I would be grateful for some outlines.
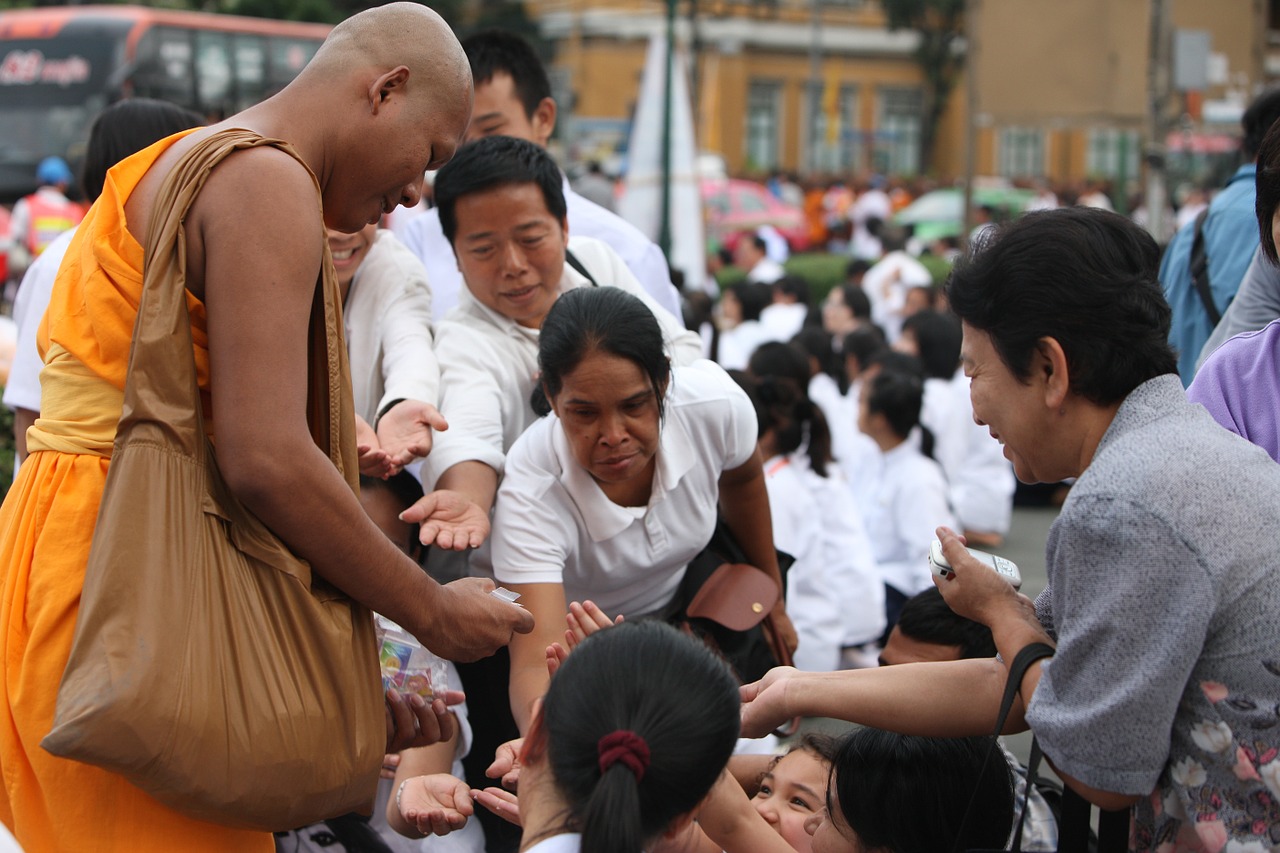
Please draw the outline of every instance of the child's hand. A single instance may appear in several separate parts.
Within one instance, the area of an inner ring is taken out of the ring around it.
[[[501,788],[491,787],[483,790],[473,789],[470,793],[474,800],[498,816],[517,826],[522,826],[519,810],[519,801],[517,795]]]
[[[582,603],[571,602],[566,617],[567,627],[564,644],[554,643],[547,647],[546,652],[548,673],[553,676],[572,650],[584,639],[600,630],[620,623],[625,620],[621,614],[612,620],[593,602],[588,600]]]
[[[524,738],[519,738],[507,742],[499,746],[495,752],[495,760],[486,771],[486,775],[491,778],[500,779],[503,787],[514,790],[517,786],[521,767],[519,758],[524,744]]]
[[[474,811],[470,790],[464,782],[448,774],[433,774],[408,778],[402,783],[396,794],[397,804],[403,819],[422,833],[442,836],[462,828]]]

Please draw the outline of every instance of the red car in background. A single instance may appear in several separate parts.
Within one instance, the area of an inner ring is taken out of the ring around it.
[[[713,246],[722,246],[732,251],[742,233],[753,232],[762,225],[771,225],[782,234],[793,252],[806,251],[810,246],[810,235],[803,211],[776,198],[764,186],[750,181],[734,179],[703,179],[700,186],[706,221],[708,242]]]
[[[8,279],[8,260],[11,243],[11,227],[10,222],[11,216],[10,209],[0,205],[0,288]]]

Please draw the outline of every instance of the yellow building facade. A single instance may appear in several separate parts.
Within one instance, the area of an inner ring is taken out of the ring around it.
[[[976,141],[975,173],[1016,178],[1043,177],[1062,184],[1092,177],[1136,181],[1142,174],[1144,153],[1154,140],[1165,144],[1175,169],[1192,170],[1188,159],[1195,152],[1213,152],[1225,163],[1230,162],[1241,115],[1250,100],[1266,88],[1267,5],[1259,0],[1165,0],[1161,5],[1165,16],[1163,61],[1152,64],[1155,2],[1142,0],[970,0],[971,22],[975,35],[970,56],[975,77],[973,113]],[[1203,52],[1189,51],[1181,62],[1193,72],[1200,69],[1202,89],[1180,91],[1174,72],[1182,36],[1198,42]],[[1166,93],[1159,101],[1159,129],[1153,120],[1152,90]]]
[[[888,32],[880,6],[866,1],[823,6],[815,29],[811,3],[780,0],[776,3],[701,2],[691,17],[688,2],[681,2],[676,27],[678,46],[694,59],[689,74],[695,128],[701,150],[721,155],[730,174],[760,174],[777,168],[800,173],[915,173],[919,159],[921,75],[911,56],[916,37],[909,32]],[[573,130],[565,141],[573,156],[595,157],[622,133],[633,113],[650,38],[665,34],[666,4],[647,0],[531,0],[527,7],[556,47],[555,76],[570,93]]]
[[[818,7],[804,0],[747,3],[722,0],[679,0],[676,42],[694,58],[689,75],[698,148],[721,156],[730,174],[761,174],[777,168],[805,175],[860,174],[914,175],[918,172],[924,78],[914,59],[915,33],[889,30],[877,0],[820,0]],[[1154,0],[968,0],[971,39],[957,46],[972,59],[973,86],[961,75],[937,130],[932,173],[943,180],[963,175],[972,140],[974,175],[1073,182],[1092,177],[1137,180],[1151,136],[1152,44]],[[561,141],[573,159],[602,158],[624,142],[634,110],[650,37],[664,35],[666,4],[652,0],[527,0],[527,9],[556,49],[553,71],[568,129]],[[1268,68],[1280,69],[1264,0],[1162,0],[1170,42],[1188,32],[1208,46],[1205,87],[1192,93],[1171,90],[1162,105],[1161,141],[1190,149],[1237,133],[1240,112],[1268,83]]]

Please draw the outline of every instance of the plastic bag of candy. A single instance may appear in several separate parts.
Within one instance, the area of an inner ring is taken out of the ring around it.
[[[380,646],[380,658],[383,686],[384,691],[393,688],[404,694],[416,694],[430,701],[438,690],[442,691],[448,688],[447,663],[425,648],[408,632],[392,621],[380,615],[375,615],[376,631]]]

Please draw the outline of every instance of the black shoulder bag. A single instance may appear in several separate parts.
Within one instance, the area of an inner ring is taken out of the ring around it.
[[[1213,298],[1208,270],[1208,258],[1205,246],[1203,227],[1210,209],[1207,207],[1198,214],[1194,222],[1194,235],[1189,265],[1192,282],[1205,310],[1212,327],[1216,327],[1221,319],[1221,314],[1218,310]]]
[[[1098,836],[1094,837],[1091,829],[1092,805],[1068,787],[1064,786],[1058,824],[1058,853],[1127,853],[1131,810],[1110,811],[1100,810]],[[995,738],[1000,736],[1027,669],[1035,661],[1054,655],[1054,648],[1044,643],[1032,643],[1022,649],[1012,662],[991,745],[979,777],[996,753],[998,761],[1004,761]],[[1037,740],[1033,739],[1027,766],[1027,777],[1017,824],[1008,850],[999,853],[1020,853],[1030,791],[1038,779],[1038,769],[1042,754]],[[969,817],[968,810],[957,838],[957,846]],[[998,853],[993,851],[970,850],[966,853]]]

